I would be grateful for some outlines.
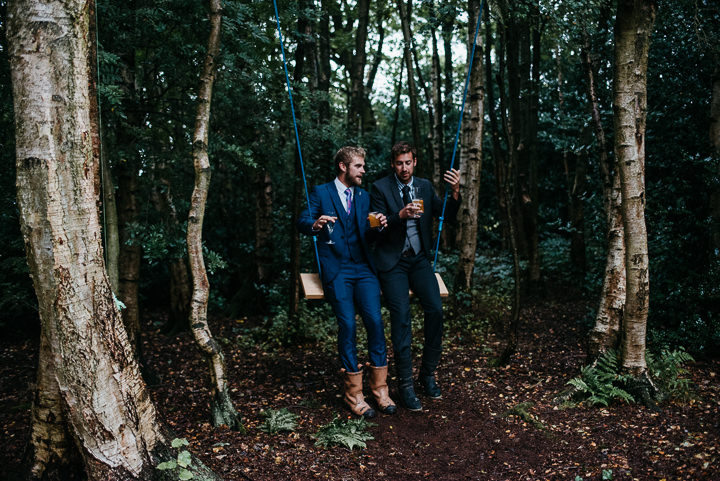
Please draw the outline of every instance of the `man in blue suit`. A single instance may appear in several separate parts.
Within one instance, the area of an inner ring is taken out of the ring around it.
[[[337,175],[335,180],[314,188],[310,198],[310,205],[301,215],[297,223],[299,231],[307,235],[319,236],[317,244],[325,297],[331,304],[338,321],[338,348],[344,381],[344,400],[353,413],[369,418],[376,414],[365,400],[362,391],[362,370],[357,358],[355,312],[356,306],[362,317],[367,332],[371,390],[381,412],[392,415],[397,409],[389,395],[387,383],[387,353],[380,308],[380,287],[377,279],[368,244],[387,223],[383,214],[377,216],[381,227],[371,229],[368,220],[370,200],[367,192],[360,187],[364,173],[365,151],[359,147],[346,146],[340,149],[334,157]]]
[[[418,411],[423,408],[415,393],[412,375],[411,326],[410,305],[408,291],[412,288],[424,311],[424,340],[422,361],[419,374],[419,380],[425,394],[434,399],[441,398],[441,391],[435,379],[435,372],[441,356],[443,323],[443,314],[439,287],[430,262],[432,258],[432,219],[441,215],[444,201],[437,196],[430,181],[413,175],[417,162],[416,149],[406,142],[400,142],[391,148],[391,173],[375,182],[372,191],[372,209],[387,215],[387,225],[376,242],[375,259],[382,288],[390,314],[391,322],[391,336],[401,404],[409,410]],[[444,179],[450,186],[452,194],[448,199],[445,220],[450,221],[455,220],[460,204],[460,177],[457,170],[453,169],[444,173]],[[418,208],[420,200],[424,204],[422,209]]]

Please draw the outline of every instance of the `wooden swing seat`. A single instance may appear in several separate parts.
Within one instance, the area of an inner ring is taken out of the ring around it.
[[[322,284],[318,273],[301,273],[300,278],[305,298],[308,299],[324,299],[324,293]],[[435,273],[435,274],[440,292],[440,296],[444,298],[450,296],[447,288],[439,273]],[[409,290],[410,297],[414,296],[413,290]]]

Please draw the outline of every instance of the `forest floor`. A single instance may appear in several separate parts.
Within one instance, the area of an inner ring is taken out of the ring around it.
[[[148,324],[144,342],[148,367],[162,379],[151,387],[151,395],[174,433],[189,440],[189,449],[226,480],[268,481],[329,479],[334,480],[576,480],[634,479],[643,480],[720,480],[720,361],[694,362],[689,368],[696,399],[683,404],[669,403],[655,410],[636,405],[615,404],[608,408],[560,408],[553,400],[570,378],[577,375],[584,360],[580,322],[587,311],[585,302],[570,301],[537,301],[523,310],[519,352],[506,368],[491,367],[489,362],[501,345],[491,336],[483,346],[464,345],[450,334],[438,376],[443,392],[442,400],[433,401],[421,396],[424,410],[416,413],[401,409],[393,416],[378,414],[369,430],[373,437],[364,449],[316,448],[313,434],[337,415],[349,416],[341,405],[335,355],[312,346],[267,350],[235,343],[229,326],[245,320],[229,320],[214,323],[216,336],[223,339],[231,390],[248,433],[214,428],[208,423],[206,368],[187,332],[170,338]],[[17,475],[22,455],[29,438],[29,413],[36,362],[37,342],[0,340],[0,480],[4,468]],[[286,408],[300,416],[295,432],[271,435],[260,431],[263,410]],[[527,417],[516,406],[525,402]],[[389,382],[394,393],[395,380]]]

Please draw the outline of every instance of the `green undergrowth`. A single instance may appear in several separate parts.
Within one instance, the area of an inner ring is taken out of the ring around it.
[[[322,426],[314,436],[316,440],[316,446],[328,448],[334,446],[340,446],[351,450],[356,447],[361,448],[366,448],[366,441],[375,439],[368,431],[368,428],[377,424],[369,422],[362,418],[345,419],[337,415],[333,420]]]
[[[265,418],[265,420],[259,428],[260,430],[269,434],[273,434],[281,432],[291,432],[296,429],[299,416],[290,412],[287,408],[283,408],[276,410],[270,409],[262,413]]]
[[[636,380],[628,374],[623,372],[619,353],[615,350],[607,350],[593,363],[582,368],[580,375],[568,381],[570,389],[560,394],[557,399],[566,407],[584,404],[590,406],[608,406],[614,402],[623,402],[633,404],[643,401],[632,394]],[[693,361],[693,357],[681,349],[673,351],[663,350],[656,356],[648,352],[646,356],[649,377],[656,389],[655,400],[660,401],[672,400],[685,401],[691,399],[693,395],[685,364]]]
[[[530,402],[523,402],[515,405],[510,408],[503,413],[503,417],[508,418],[506,417],[514,416],[531,425],[537,429],[542,430],[546,429],[545,425],[539,419],[536,415],[531,412],[534,403]]]

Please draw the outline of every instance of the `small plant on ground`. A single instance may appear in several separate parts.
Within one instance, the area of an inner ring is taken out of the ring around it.
[[[161,470],[171,470],[176,472],[178,479],[183,481],[192,479],[195,475],[187,468],[191,467],[191,456],[190,452],[182,448],[189,445],[188,441],[184,438],[174,438],[171,443],[171,447],[178,450],[177,458],[161,463],[156,466],[156,469]]]
[[[314,436],[316,440],[316,446],[326,447],[337,446],[347,447],[350,451],[355,447],[366,448],[366,441],[375,439],[366,429],[376,424],[368,422],[363,418],[344,419],[337,415],[331,422],[322,426]]]
[[[571,396],[571,404],[580,404],[584,402],[591,406],[608,406],[613,400],[620,400],[629,403],[635,403],[634,397],[624,389],[629,377],[622,374],[619,356],[616,350],[608,350],[599,357],[595,363],[581,368],[581,375],[567,382],[573,389]]]
[[[280,432],[289,432],[295,430],[299,416],[290,412],[286,407],[278,410],[268,410],[263,413],[265,417],[265,422],[258,428],[262,431],[270,434],[274,434]]]
[[[503,415],[503,417],[507,417],[512,415],[517,417],[529,424],[540,430],[544,430],[545,428],[544,424],[533,414],[530,411],[534,404],[531,402],[522,402],[524,403],[519,403],[514,406],[506,411]]]

